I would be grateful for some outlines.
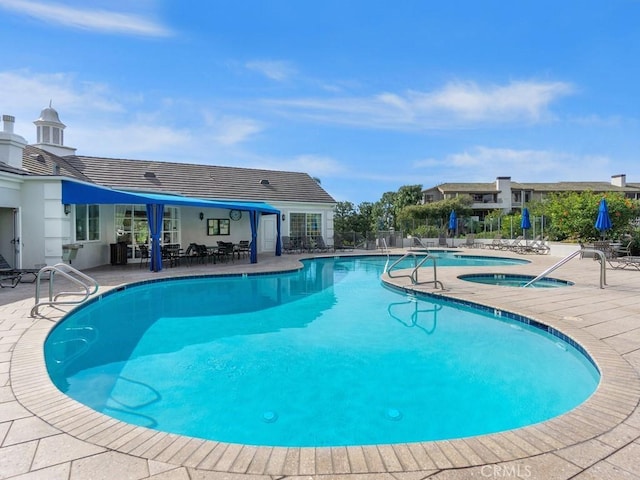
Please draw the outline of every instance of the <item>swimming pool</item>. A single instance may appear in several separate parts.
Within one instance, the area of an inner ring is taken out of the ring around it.
[[[275,275],[198,278],[143,283],[108,294],[73,312],[51,332],[44,347],[48,372],[58,388],[80,402],[121,420],[165,431],[226,442],[279,446],[327,446],[392,443],[455,438],[515,428],[562,414],[585,400],[595,389],[600,378],[593,364],[572,345],[528,324],[461,305],[401,293],[381,286],[380,277],[386,258],[360,257],[307,260],[302,271]]]

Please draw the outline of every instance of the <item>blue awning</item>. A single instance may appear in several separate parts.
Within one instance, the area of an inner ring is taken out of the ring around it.
[[[218,200],[213,200],[159,193],[119,190],[93,184],[68,180],[62,180],[62,204],[145,204],[149,213],[149,205],[174,205],[192,207],[231,209],[249,212],[252,219],[250,223],[252,232],[251,253],[250,257],[252,263],[257,263],[257,215],[277,215],[277,228],[276,255],[281,255],[280,234],[281,223],[279,210],[263,202],[242,202]],[[151,232],[152,241],[156,239],[155,251],[159,252],[159,232]],[[161,262],[150,262],[152,270],[157,271],[162,268]]]

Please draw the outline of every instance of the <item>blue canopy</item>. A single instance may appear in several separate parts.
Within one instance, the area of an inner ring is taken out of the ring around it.
[[[595,224],[595,228],[601,232],[604,236],[604,232],[612,228],[612,224],[609,213],[607,203],[605,198],[602,198],[599,205],[598,214]]]
[[[455,210],[452,210],[450,214],[449,221],[449,229],[455,231],[457,227],[457,216]]]
[[[260,215],[276,215],[277,221],[277,238],[279,239],[281,228],[280,211],[272,206],[262,202],[240,202],[217,200],[211,200],[167,194],[146,192],[137,192],[114,189],[93,184],[68,180],[62,180],[62,204],[143,204],[147,206],[147,212],[152,248],[150,266],[151,271],[158,271],[162,269],[162,261],[160,249],[160,236],[164,209],[164,205],[173,205],[193,207],[218,208],[239,210],[249,212],[252,242],[250,248],[250,263],[257,263],[257,231]],[[281,255],[281,244],[279,240],[276,243],[276,256]]]

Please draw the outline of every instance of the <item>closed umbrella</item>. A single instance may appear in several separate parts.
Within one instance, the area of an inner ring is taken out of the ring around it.
[[[607,204],[606,199],[602,198],[599,205],[598,214],[595,224],[595,228],[600,231],[603,239],[606,231],[612,228],[612,223],[610,218]]]
[[[523,234],[525,238],[525,243],[527,238],[526,231],[526,230],[531,229],[531,225],[529,213],[528,208],[524,207],[522,211],[521,227],[523,230]]]
[[[451,233],[450,233],[452,237],[454,236],[457,228],[457,216],[455,210],[452,210],[450,214],[449,221],[449,229]],[[453,245],[453,239],[452,241],[452,247]]]

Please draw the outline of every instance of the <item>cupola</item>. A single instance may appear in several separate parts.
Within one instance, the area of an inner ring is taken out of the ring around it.
[[[50,102],[49,106],[41,111],[40,117],[34,121],[37,129],[37,143],[34,145],[53,154],[60,156],[75,155],[76,148],[66,147],[64,144],[64,129],[67,127],[61,122],[57,111],[52,107]]]

